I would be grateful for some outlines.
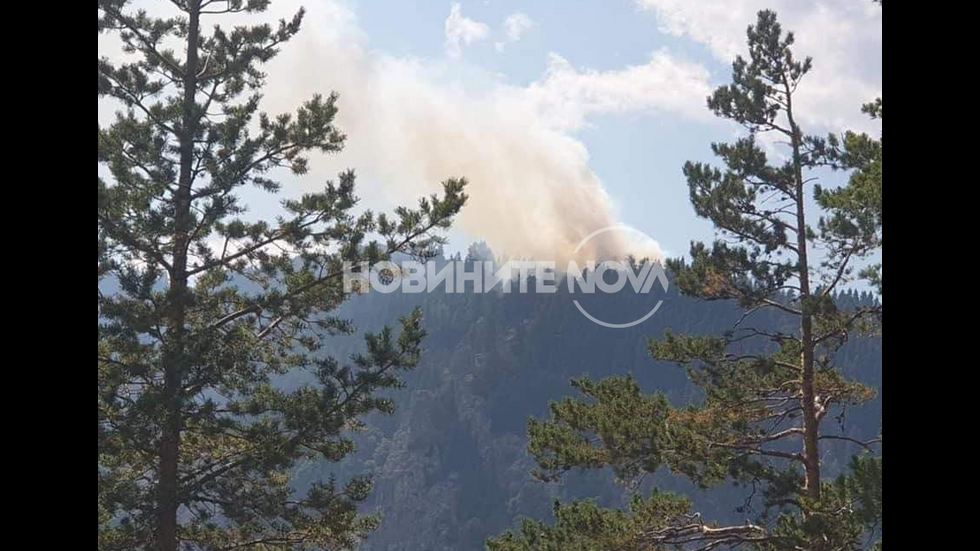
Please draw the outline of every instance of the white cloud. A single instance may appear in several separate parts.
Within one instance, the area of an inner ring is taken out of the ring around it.
[[[667,50],[659,50],[651,55],[648,63],[611,71],[578,70],[567,60],[555,53],[550,54],[547,69],[543,78],[533,83],[523,92],[526,97],[553,127],[569,130],[581,128],[590,116],[600,114],[651,113],[670,113],[694,119],[708,119],[710,115],[704,105],[705,99],[710,92],[708,71],[702,66],[677,60]]]
[[[869,128],[873,127],[859,111],[861,104],[881,95],[882,18],[880,7],[867,0],[826,0],[819,2],[800,2],[796,0],[733,0],[722,2],[711,0],[635,0],[640,7],[655,14],[663,32],[676,36],[689,38],[706,46],[717,59],[727,65],[736,55],[745,53],[745,28],[755,22],[757,12],[762,9],[771,9],[777,12],[784,30],[794,31],[796,36],[796,52],[799,57],[810,56],[814,57],[814,69],[799,88],[797,105],[800,118],[811,125],[821,126],[821,130],[839,130],[843,128]]]
[[[534,22],[528,15],[521,12],[515,12],[506,18],[504,25],[507,38],[510,42],[515,42],[520,40],[522,36],[534,26]]]
[[[470,19],[462,15],[462,6],[458,3],[452,3],[450,13],[444,24],[445,41],[444,45],[446,53],[452,58],[460,58],[464,48],[476,42],[486,39],[490,33],[490,29],[486,24]]]
[[[518,42],[524,34],[534,27],[534,22],[527,14],[520,12],[515,12],[507,17],[504,22],[505,41],[501,41],[495,42],[494,46],[497,51],[502,53],[505,49],[507,43],[511,43]]]

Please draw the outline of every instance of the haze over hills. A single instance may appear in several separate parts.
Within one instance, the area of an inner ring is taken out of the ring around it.
[[[319,478],[371,473],[376,487],[365,510],[383,515],[382,527],[362,544],[363,551],[480,551],[486,538],[512,527],[522,517],[549,519],[555,498],[593,497],[605,505],[623,505],[630,491],[604,474],[573,475],[564,485],[549,485],[533,479],[529,474],[536,466],[526,451],[526,419],[546,415],[548,402],[574,393],[568,382],[572,378],[632,374],[646,391],[664,390],[675,405],[687,404],[699,398],[681,368],[652,360],[647,353],[647,338],[660,336],[666,328],[685,333],[716,334],[730,327],[740,315],[732,304],[692,300],[678,295],[674,287],[639,296],[628,287],[616,294],[569,295],[562,284],[556,294],[432,294],[372,293],[349,300],[337,314],[357,321],[359,334],[330,341],[330,352],[340,360],[361,348],[361,331],[374,330],[421,305],[425,327],[429,332],[421,365],[405,376],[406,387],[391,394],[398,408],[394,416],[369,418],[369,429],[358,438],[358,453],[340,465],[325,463],[303,465],[296,481],[301,486]],[[645,480],[644,486],[691,493],[700,510],[719,518],[738,520],[745,495],[723,488],[704,493],[668,473]],[[854,338],[838,355],[839,363],[860,380],[880,390],[882,377],[882,341]],[[881,417],[881,398],[866,407],[846,411],[850,437],[865,438],[876,435]],[[599,318],[626,321],[640,316],[663,298],[662,308],[646,322],[628,329],[605,329],[585,319],[571,303],[574,297]],[[845,466],[854,449],[829,445],[826,469],[832,476]],[[755,320],[763,326],[776,327],[791,320],[773,312]],[[870,302],[870,296],[851,292],[840,295],[838,301],[853,303]],[[303,382],[297,373],[283,383],[292,386]]]

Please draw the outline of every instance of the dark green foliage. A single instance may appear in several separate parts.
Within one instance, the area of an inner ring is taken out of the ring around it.
[[[424,198],[415,209],[399,208],[394,218],[367,212],[355,215],[354,173],[346,172],[318,192],[282,202],[283,215],[274,220],[248,220],[239,192],[247,185],[274,195],[281,187],[275,176],[285,170],[301,175],[307,171],[306,153],[340,151],[345,137],[333,124],[338,98],[334,94],[313,97],[292,114],[270,115],[259,111],[263,64],[299,31],[303,11],[275,25],[208,27],[221,13],[262,13],[269,3],[262,0],[160,2],[174,11],[173,17],[153,17],[121,0],[99,0],[99,32],[118,35],[128,60],[119,64],[100,57],[98,97],[121,106],[113,124],[99,127],[98,237],[99,265],[99,549],[348,549],[377,525],[377,519],[356,513],[371,487],[366,478],[318,483],[299,494],[289,481],[296,462],[321,458],[334,462],[353,452],[348,434],[360,427],[359,417],[372,412],[392,412],[392,403],[376,393],[399,386],[401,373],[417,365],[423,332],[418,311],[404,318],[398,335],[388,329],[366,337],[366,351],[342,363],[320,353],[326,335],[351,332],[352,324],[329,314],[346,299],[340,277],[344,261],[376,263],[398,252],[426,257],[443,241],[439,235],[466,201],[463,180],[446,180],[443,195]],[[309,382],[288,392],[275,385],[276,378],[295,369],[309,372]],[[180,57],[171,47],[179,42],[185,46]]]
[[[855,514],[857,519],[870,530],[880,526],[882,519],[882,458],[869,455],[859,455],[852,458],[849,473],[842,475],[837,479],[835,490],[841,495],[843,500],[855,505]]]
[[[882,247],[882,138],[875,139],[865,134],[846,132],[842,140],[833,135],[828,136],[829,149],[828,154],[834,168],[853,170],[847,185],[834,189],[823,189],[817,185],[815,192],[817,202],[828,214],[820,220],[820,231],[825,240],[839,244],[854,241],[866,243],[868,247]],[[879,261],[864,268],[859,274],[882,292],[882,265]],[[882,119],[882,101],[879,97],[875,102],[865,105],[862,110],[875,119]],[[830,261],[839,265],[843,260],[839,254]],[[838,246],[845,256],[851,251]]]
[[[535,532],[562,538],[584,549],[709,549],[747,547],[763,550],[858,550],[880,540],[881,516],[880,438],[864,439],[849,435],[845,411],[875,398],[876,390],[850,378],[851,367],[841,361],[839,351],[854,334],[881,335],[882,304],[852,304],[834,298],[843,283],[863,278],[881,292],[881,142],[864,135],[822,138],[805,134],[797,122],[792,100],[813,62],[793,56],[793,33],[783,33],[773,12],[763,10],[748,31],[749,59],[737,58],[733,64],[732,84],[720,87],[707,101],[713,113],[742,125],[749,134],[732,144],[712,144],[723,170],[701,162],[684,165],[694,212],[712,222],[720,237],[714,244],[692,243],[690,258],[667,262],[681,293],[708,301],[736,302],[744,314],[718,336],[666,334],[649,345],[653,358],[682,365],[700,394],[692,405],[673,408],[662,394],[647,395],[629,378],[574,382],[582,396],[553,405],[548,419],[529,423],[530,451],[550,480],[572,469],[611,468],[618,476],[633,479],[665,469],[684,476],[703,489],[730,483],[747,491],[742,510],[749,520],[735,525],[713,524],[686,510],[657,509],[654,517],[595,510],[588,504],[558,507],[555,531],[529,523],[522,532],[490,541],[491,549],[536,549]],[[828,445],[847,444],[863,453],[835,483],[822,477]],[[813,190],[820,215],[810,214],[810,185],[825,167],[852,171],[848,182],[842,188]],[[759,140],[762,134],[777,136],[788,148],[785,162],[773,164]],[[764,311],[778,315],[777,324],[761,323]],[[880,118],[880,99],[865,110]],[[570,519],[568,510],[588,512]]]
[[[540,478],[550,480],[573,468],[593,468],[613,465],[621,476],[631,476],[643,471],[654,472],[661,466],[661,454],[657,447],[665,441],[664,426],[668,411],[667,399],[662,395],[645,396],[635,381],[629,378],[608,378],[597,382],[586,379],[573,380],[572,384],[587,400],[570,398],[550,405],[550,422],[542,423],[532,419],[528,422],[529,451],[543,471],[537,473]]]
[[[519,534],[509,533],[487,545],[490,551],[629,551],[647,549],[647,533],[667,528],[663,520],[681,518],[689,513],[690,505],[686,499],[672,494],[655,492],[648,498],[635,497],[631,503],[629,513],[597,507],[592,501],[580,501],[569,504],[556,503],[554,511],[555,521],[554,526],[530,520],[524,520]]]

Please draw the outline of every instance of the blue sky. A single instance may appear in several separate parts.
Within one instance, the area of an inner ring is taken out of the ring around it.
[[[703,104],[708,92],[728,80],[731,58],[743,50],[745,29],[760,8],[775,8],[786,28],[797,31],[798,54],[814,56],[816,68],[801,88],[798,104],[806,131],[821,134],[853,128],[877,133],[881,128],[860,115],[859,105],[881,93],[881,9],[866,0],[728,0],[563,0],[384,1],[380,0],[277,0],[262,18],[290,16],[301,4],[309,11],[302,31],[269,66],[263,107],[270,111],[290,111],[312,94],[337,90],[341,95],[338,124],[349,136],[344,152],[328,157],[313,156],[310,174],[284,181],[289,195],[316,188],[344,167],[357,169],[363,206],[382,210],[437,190],[439,181],[452,175],[470,178],[472,199],[452,234],[451,250],[465,249],[471,240],[486,239],[498,254],[557,258],[587,234],[609,224],[627,224],[653,237],[660,245],[635,245],[645,252],[685,253],[691,239],[711,239],[711,225],[693,215],[681,169],[686,160],[710,161],[710,142],[731,140],[738,129],[712,117]],[[247,192],[254,217],[276,214],[277,201]],[[100,122],[111,114],[111,109],[100,104]],[[840,183],[840,175],[830,175],[823,185]],[[100,38],[100,55],[109,49]]]

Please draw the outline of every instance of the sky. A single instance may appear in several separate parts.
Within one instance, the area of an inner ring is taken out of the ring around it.
[[[302,4],[308,11],[302,32],[267,66],[268,82],[262,107],[272,112],[290,111],[314,93],[340,92],[338,126],[349,136],[343,153],[312,158],[310,173],[285,181],[288,194],[316,189],[342,169],[354,168],[364,207],[384,210],[438,190],[440,181],[457,175],[469,178],[471,200],[451,235],[450,251],[464,249],[471,241],[485,239],[498,255],[556,259],[590,233],[608,225],[625,224],[653,237],[654,242],[620,244],[643,254],[673,256],[687,252],[690,240],[710,240],[711,224],[695,217],[681,170],[685,160],[711,161],[710,142],[730,141],[740,129],[711,115],[704,101],[713,88],[728,82],[732,57],[744,51],[745,31],[759,9],[775,9],[785,29],[796,31],[798,56],[812,55],[815,68],[801,86],[796,108],[805,131],[817,134],[853,129],[877,133],[881,127],[860,113],[860,105],[881,94],[882,19],[880,7],[866,0],[731,0],[724,2],[704,0],[474,0],[468,1],[278,0],[262,19],[288,17]],[[254,216],[275,215],[277,203],[257,194],[249,198]],[[827,174],[821,184],[831,187],[843,181],[843,175]],[[100,122],[106,122],[113,109],[100,105]],[[100,56],[111,49],[100,37]]]

